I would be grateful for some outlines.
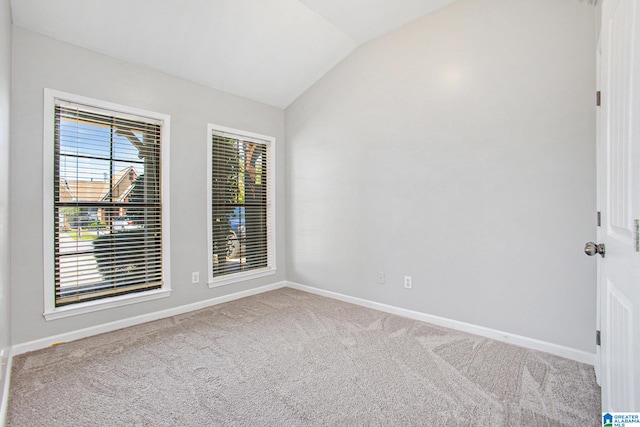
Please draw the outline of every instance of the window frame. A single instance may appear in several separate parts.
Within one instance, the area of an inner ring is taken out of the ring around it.
[[[212,288],[275,274],[277,270],[276,261],[275,192],[275,169],[276,138],[260,134],[209,123],[207,129],[207,229],[208,263],[207,267],[208,275],[208,287]],[[213,217],[212,206],[213,196],[212,192],[213,188],[212,176],[213,168],[213,153],[212,140],[214,133],[220,136],[233,137],[266,145],[267,160],[267,202],[266,206],[267,220],[267,266],[246,271],[229,274],[213,278]]]
[[[44,309],[43,316],[48,321],[151,300],[168,297],[171,293],[170,248],[170,240],[169,177],[170,115],[140,109],[51,89],[45,87],[44,93],[43,178],[43,227]],[[55,105],[58,100],[86,106],[89,110],[96,108],[109,111],[115,115],[127,116],[132,115],[161,122],[160,138],[161,142],[161,170],[160,174],[162,219],[161,223],[162,241],[162,284],[161,288],[82,302],[56,307],[55,297],[55,254],[53,221],[54,215],[55,179],[54,175],[55,147]]]

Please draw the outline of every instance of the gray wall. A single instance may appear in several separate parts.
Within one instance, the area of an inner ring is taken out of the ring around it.
[[[11,311],[10,302],[9,245],[9,158],[11,81],[11,25],[10,0],[0,0],[0,7],[0,352],[2,356],[0,360],[0,403],[2,400],[5,369],[5,364],[11,344],[10,335],[10,315]]]
[[[207,288],[206,151],[208,122],[276,137],[277,165],[284,165],[284,110],[213,90],[146,68],[72,46],[14,26],[13,37],[13,90],[11,170],[12,197],[11,212],[13,217],[11,239],[13,345],[49,336],[186,304],[279,281],[285,280],[284,223],[284,168],[276,170],[277,250],[278,271],[277,275],[212,289]],[[45,87],[171,115],[170,181],[171,191],[171,274],[173,294],[168,298],[48,322],[43,319],[43,248],[42,203],[43,91]],[[191,284],[191,271],[200,271],[201,284]]]
[[[299,283],[550,342],[593,353],[595,321],[595,261],[582,254],[583,243],[595,237],[595,54],[594,7],[575,0],[461,0],[359,48],[286,109],[287,165],[287,227],[288,279]],[[413,276],[413,289],[403,289],[402,276]],[[376,272],[386,272],[387,283],[376,285]]]

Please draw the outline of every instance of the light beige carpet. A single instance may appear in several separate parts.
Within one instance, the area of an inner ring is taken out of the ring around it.
[[[600,426],[600,398],[592,367],[558,357],[286,288],[216,306],[22,355],[14,359],[9,401],[8,426],[32,426],[321,426],[522,426]]]

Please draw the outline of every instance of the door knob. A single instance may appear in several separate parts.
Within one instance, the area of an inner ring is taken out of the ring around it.
[[[589,256],[595,256],[593,255],[600,254],[604,259],[606,250],[605,249],[605,245],[603,244],[597,244],[593,242],[589,242],[585,244],[584,252]]]

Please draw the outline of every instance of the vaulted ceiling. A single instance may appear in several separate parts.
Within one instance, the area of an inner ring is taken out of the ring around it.
[[[282,108],[287,106],[359,45],[444,6],[455,0],[90,0],[11,0],[13,24],[65,42],[135,63],[141,64],[210,87]]]

